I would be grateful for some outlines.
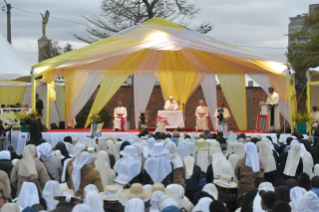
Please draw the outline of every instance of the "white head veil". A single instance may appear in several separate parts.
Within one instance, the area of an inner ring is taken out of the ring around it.
[[[120,151],[120,147],[123,142],[119,141],[114,144],[118,151]]]
[[[141,199],[137,198],[134,198],[130,199],[127,203],[125,207],[125,212],[143,212],[145,209],[144,203]]]
[[[288,156],[286,161],[285,168],[283,173],[288,176],[295,176],[297,168],[299,163],[300,157],[300,143],[291,145],[291,147],[288,153]]]
[[[29,206],[30,207],[31,207],[36,204],[39,204],[39,196],[38,189],[35,183],[34,182],[30,182],[24,181],[20,192],[19,197],[16,203],[17,203],[18,206],[24,209]]]
[[[244,149],[244,150],[246,154],[246,158],[245,165],[252,168],[252,171],[255,172],[255,173],[260,171],[259,160],[257,149],[256,145],[254,143],[250,142],[249,142],[245,144]]]
[[[190,152],[189,143],[185,140],[183,140],[178,143],[177,151],[179,155],[181,158],[182,159],[186,158],[185,157],[190,155],[191,154]]]
[[[269,191],[273,191],[273,190],[267,187],[266,187],[259,189],[258,187],[258,191],[259,190],[255,197],[253,201],[253,212],[264,212],[264,211],[261,207],[261,196],[259,195],[259,191],[263,190],[264,191],[268,192]]]
[[[144,151],[143,146],[141,143],[134,143],[133,146],[135,146],[137,151],[137,156],[138,154],[137,158],[142,161],[142,159],[143,149]]]
[[[114,146],[113,141],[110,141],[113,143],[108,143],[108,148],[107,153],[112,155],[114,156],[116,161],[118,161],[120,159],[119,152],[115,145]]]
[[[83,143],[77,143],[75,147],[74,148],[74,152],[73,150],[74,154],[74,157],[78,156],[86,147]]]
[[[43,194],[42,196],[45,200],[47,205],[47,209],[48,211],[52,211],[52,210],[56,209],[57,205],[60,202],[54,199],[55,196],[59,196],[61,193],[62,192],[60,184],[56,181],[50,180],[51,181],[47,181],[43,190]]]
[[[300,149],[301,147],[300,156],[302,158],[303,166],[303,172],[306,172],[309,176],[311,180],[312,176],[313,172],[312,172],[314,164],[312,156],[306,149],[303,143],[300,143]]]
[[[38,145],[39,152],[40,154],[46,157],[51,157],[52,155],[52,148],[50,143],[46,142],[47,143],[42,143],[39,147]]]
[[[153,149],[154,145],[156,142],[154,138],[155,137],[150,137],[150,139],[149,137],[147,141],[149,145],[149,149]]]
[[[319,199],[317,195],[312,191],[308,191],[302,198],[299,203],[297,207],[296,211],[305,212],[311,212],[318,211],[319,209]]]
[[[96,185],[92,184],[90,184],[84,187],[84,204],[86,202],[86,198],[88,193],[92,191],[94,191],[99,192],[99,191]]]
[[[212,161],[214,173],[215,178],[219,178],[221,175],[226,174],[231,176],[232,178],[234,175],[234,171],[232,168],[231,164],[230,164],[222,153],[215,153],[214,152]]]
[[[231,154],[235,153],[234,152],[234,147],[236,143],[235,142],[231,142],[229,143],[228,144],[227,149],[225,155],[227,157]]]
[[[204,191],[211,195],[214,199],[214,200],[218,200],[218,191],[215,185],[211,183],[207,183],[203,188],[202,191]]]
[[[63,173],[61,179],[62,182],[65,182],[65,176],[67,165],[68,164],[71,159],[72,161],[72,158],[69,158],[65,160],[63,164]]]
[[[194,208],[193,211],[196,212],[194,211],[198,212],[196,211],[205,212],[210,212],[209,207],[211,203],[213,200],[211,198],[207,197],[204,197],[200,199],[197,204]]]
[[[295,187],[290,190],[290,198],[292,202],[295,209],[296,211],[298,206],[298,205],[303,196],[308,192],[305,189],[298,186]]]
[[[196,165],[198,165],[201,169],[202,172],[206,173],[207,169],[208,165],[209,167],[208,154],[208,150],[198,150],[197,152]]]
[[[180,204],[184,196],[185,192],[184,188],[180,185],[178,184],[174,184],[170,189],[172,192],[172,196],[173,198],[179,206],[180,208]]]
[[[159,204],[158,206],[160,198],[165,195],[162,191],[155,191],[152,195],[152,197],[150,203],[151,206],[149,212],[160,212],[159,209]]]
[[[213,155],[215,153],[219,153],[223,152],[221,150],[220,143],[218,141],[214,140],[212,140],[210,145],[209,150],[210,155]]]
[[[35,158],[37,155],[37,147],[34,145],[27,145],[24,149],[22,154],[23,156],[23,157],[20,162],[19,171],[18,173],[20,176],[31,177],[31,179],[36,179],[38,178],[38,174],[36,169],[35,160],[36,160]]]
[[[231,132],[228,137],[227,141],[228,145],[230,142],[237,142],[236,135],[232,132]]]
[[[244,148],[244,144],[239,142],[236,142],[234,146],[234,154],[238,155],[240,157],[238,158],[243,158],[245,155]]]
[[[185,166],[186,172],[186,179],[190,179],[192,177],[193,173],[193,171],[195,163],[195,158],[192,156],[186,156],[184,159]]]
[[[92,212],[104,212],[104,202],[99,193],[95,191],[90,191],[85,198],[85,205],[87,205],[91,208]]]
[[[233,171],[235,171],[236,166],[239,159],[240,159],[238,155],[234,154],[231,154],[228,159],[229,162],[231,166]],[[238,183],[238,179],[237,179],[236,175],[234,175],[233,180],[235,183]]]
[[[313,176],[319,176],[319,164],[316,164],[314,168],[314,171]]]
[[[196,145],[189,139],[191,141],[188,142],[190,151],[190,154],[193,156],[195,156],[196,152]]]
[[[0,153],[0,160],[11,160],[11,155],[10,151],[6,150],[2,150]]]
[[[258,153],[259,157],[263,163],[265,170],[264,168],[264,172],[271,172],[277,169],[275,159],[273,155],[272,149],[271,149],[269,145],[267,145],[266,141],[257,142],[258,146],[260,146],[259,151]]]
[[[161,211],[167,207],[171,206],[175,206],[178,207],[178,205],[175,200],[172,197],[165,195],[163,196],[162,196],[159,202],[159,207],[160,211]]]
[[[173,164],[173,168],[175,169],[180,168],[184,166],[181,158],[178,154],[177,152],[177,148],[175,144],[176,143],[170,142],[166,144],[165,148],[168,150],[169,150],[168,157],[169,155],[170,160]]]
[[[90,207],[86,205],[82,204],[77,204],[72,210],[72,212],[95,212],[93,211],[92,211]]]
[[[96,163],[96,167],[95,167],[99,172],[100,173],[103,186],[104,187],[111,184],[115,177],[115,171],[110,168],[111,164],[110,165],[109,157],[108,153],[103,150],[102,150],[98,152],[97,157]]]
[[[73,166],[72,179],[74,187],[74,190],[76,193],[79,189],[81,181],[81,170],[83,166],[88,165],[91,163],[91,157],[90,153],[86,152],[82,152],[77,156],[73,162]]]
[[[159,156],[153,156],[150,158],[146,160],[144,168],[145,170],[149,175],[154,183],[161,183],[166,177],[166,176],[172,172],[172,169],[169,157],[166,155],[161,155]]]
[[[131,145],[129,145],[124,148],[124,152],[128,148],[131,155],[124,156],[119,160],[115,163],[114,168],[117,174],[124,174],[128,176],[130,181],[139,174],[141,173],[142,164],[141,160],[137,159],[136,154],[137,156],[137,151],[135,146]]]

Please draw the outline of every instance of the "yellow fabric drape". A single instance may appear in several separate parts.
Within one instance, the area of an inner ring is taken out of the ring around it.
[[[174,97],[174,98],[179,104],[180,109],[182,109],[182,104],[186,104],[191,92],[195,82],[197,73],[196,71],[186,59],[181,51],[163,51],[161,57],[161,63],[160,61],[158,76],[159,74],[159,82],[160,82],[163,94],[165,100],[168,100],[169,95]]]
[[[65,98],[66,122],[66,126],[68,126],[68,123],[72,123],[73,121],[74,120],[69,120],[70,116],[71,107],[74,93],[75,83],[75,79],[76,69],[74,68],[74,69],[63,70],[63,74],[65,85]]]
[[[252,60],[250,60],[250,61],[266,70],[267,70],[272,73],[283,77],[287,77],[282,73],[280,72],[275,69],[271,65],[264,61]]]
[[[66,121],[66,110],[65,95],[65,91],[64,86],[56,86],[56,89],[59,97],[60,107],[62,119],[64,121]]]
[[[20,87],[0,87],[0,103],[2,104],[9,105],[7,104],[14,105],[17,103],[22,103],[22,102],[26,87],[22,86],[18,86]]]
[[[98,114],[125,81],[133,72],[150,52],[152,50],[142,50],[137,52],[136,52],[125,58],[125,59],[108,70],[107,70],[97,95],[95,99],[88,118],[85,125],[86,129],[91,122],[90,117],[94,114]]]
[[[230,108],[232,114],[236,122],[239,129],[240,130],[247,130],[247,121],[246,100],[245,79],[245,75],[243,74],[217,74],[218,79],[222,89],[224,95]]]

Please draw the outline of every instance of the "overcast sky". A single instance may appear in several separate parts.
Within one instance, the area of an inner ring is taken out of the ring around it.
[[[201,8],[200,14],[193,20],[191,25],[197,25],[202,22],[211,22],[215,27],[208,35],[215,38],[233,45],[263,47],[282,48],[284,49],[248,48],[247,49],[266,55],[282,62],[287,62],[284,53],[289,39],[284,35],[288,33],[289,18],[303,13],[307,13],[309,4],[319,3],[319,0],[216,0],[189,0],[198,4]],[[101,0],[6,0],[14,7],[21,9],[44,14],[46,10],[49,10],[52,17],[68,20],[85,24],[88,22],[80,16],[98,15],[101,14],[100,4]],[[42,31],[41,24],[42,20],[40,16],[24,12],[13,8],[12,11],[12,43],[17,52],[32,65],[37,63],[37,58],[38,52],[37,41],[42,35]],[[58,41],[62,45],[68,42],[72,44],[76,48],[80,48],[86,44],[75,39],[69,32],[81,34],[85,34],[84,26],[56,20],[51,18],[47,26],[47,34],[48,38]],[[6,37],[6,14],[0,10],[0,33]],[[4,0],[0,0],[0,7],[5,6]]]

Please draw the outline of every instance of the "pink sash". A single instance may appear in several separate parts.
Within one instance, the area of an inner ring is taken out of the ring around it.
[[[125,114],[117,114],[117,116],[121,117],[121,125],[121,129],[125,129],[125,125],[126,119],[123,117],[122,116]]]

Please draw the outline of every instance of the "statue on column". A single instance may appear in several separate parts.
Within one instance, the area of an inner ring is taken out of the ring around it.
[[[49,21],[49,18],[50,14],[48,10],[45,12],[45,15],[41,14],[42,16],[42,20],[43,18],[42,23],[42,28],[43,36],[41,37],[46,37],[46,26]]]

